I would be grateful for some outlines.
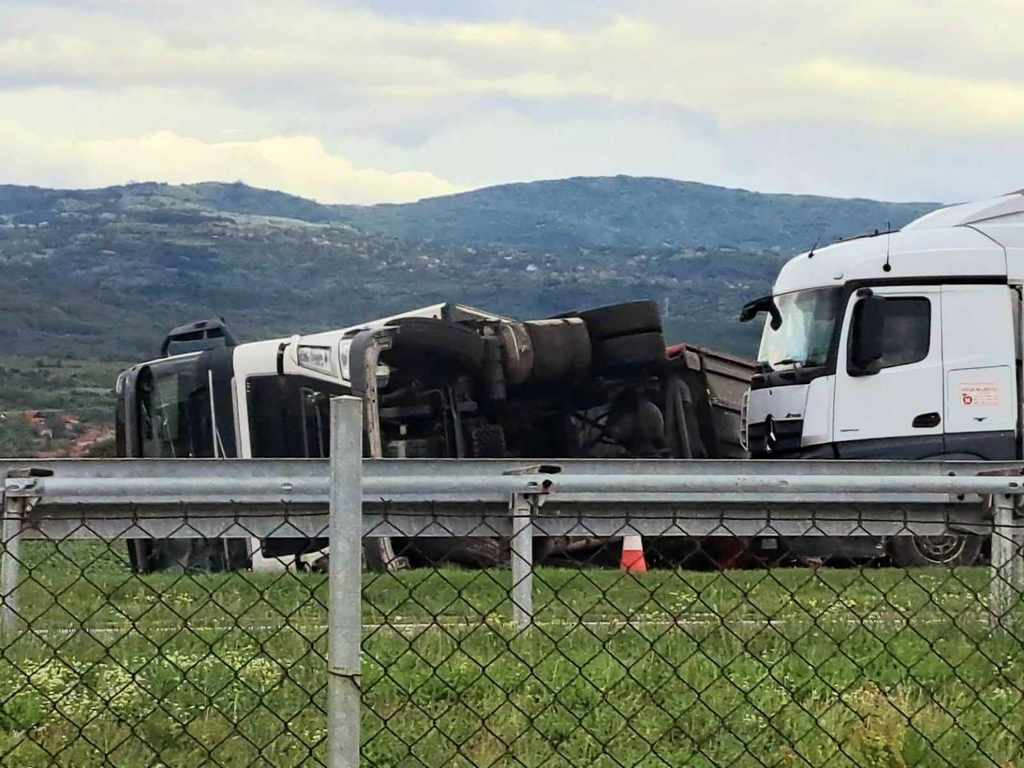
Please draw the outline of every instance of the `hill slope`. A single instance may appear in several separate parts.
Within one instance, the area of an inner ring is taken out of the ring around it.
[[[936,206],[762,194],[669,180],[616,177],[513,184],[404,205],[328,206],[293,196],[236,184],[209,183],[181,186],[149,183],[81,192],[0,185],[0,348],[5,354],[56,355],[124,360],[154,355],[168,326],[221,313],[243,340],[334,327],[438,301],[459,301],[532,318],[579,306],[651,297],[667,303],[672,336],[750,354],[758,330],[734,325],[737,308],[752,295],[766,291],[781,262],[793,251],[891,223],[896,227]]]
[[[455,195],[427,199],[412,204],[339,207],[342,219],[363,230],[410,239],[443,243],[490,242],[516,247],[554,250],[578,247],[647,248],[667,246],[728,246],[754,251],[776,248],[789,252],[806,250],[816,241],[824,243],[891,225],[898,227],[937,207],[934,203],[887,203],[861,199],[852,200],[803,195],[767,194],[668,179],[619,176],[557,180],[502,185]]]

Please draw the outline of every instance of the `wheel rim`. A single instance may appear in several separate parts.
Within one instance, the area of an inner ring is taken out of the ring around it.
[[[915,545],[922,556],[928,560],[937,563],[947,563],[957,558],[962,552],[966,542],[964,536],[953,534],[931,536],[919,536],[914,539]]]

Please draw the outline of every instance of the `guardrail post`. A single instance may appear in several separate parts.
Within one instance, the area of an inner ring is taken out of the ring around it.
[[[329,577],[329,637],[328,660],[329,669],[328,734],[329,768],[358,768],[360,757],[360,732],[361,700],[360,683],[362,535],[362,408],[360,399],[352,397],[336,397],[331,400],[331,461]]]
[[[3,493],[3,520],[2,529],[3,549],[0,564],[0,590],[2,590],[2,611],[0,611],[0,634],[6,638],[13,630],[18,620],[17,587],[20,581],[20,566],[21,558],[20,545],[21,539],[19,535],[26,499]]]
[[[0,595],[2,602],[0,609],[0,632],[5,638],[15,628],[20,617],[17,590],[21,580],[21,535],[26,514],[34,505],[32,493],[35,482],[33,478],[53,474],[49,471],[32,468],[18,468],[9,471],[3,479],[4,486],[1,490],[0,498],[3,517],[0,532],[3,547],[0,559]]]
[[[1004,622],[1020,593],[1022,572],[1021,553],[1021,537],[1017,530],[1017,523],[1015,519],[1016,497],[1012,495],[999,494],[992,496],[993,502],[994,522],[991,540],[991,566],[992,570],[990,602],[990,622],[993,627],[1004,627]]]
[[[523,630],[531,625],[533,618],[533,571],[534,567],[533,548],[534,527],[533,522],[533,509],[535,496],[516,492],[511,499],[512,526],[511,553],[513,620],[518,629]]]
[[[531,492],[511,494],[509,511],[512,519],[512,535],[510,545],[512,584],[513,622],[520,631],[527,628],[533,623],[533,588],[534,554],[533,538],[535,533],[534,518],[551,484],[548,480],[537,483]],[[525,467],[505,472],[506,475],[558,474],[562,471],[559,465],[542,464]]]

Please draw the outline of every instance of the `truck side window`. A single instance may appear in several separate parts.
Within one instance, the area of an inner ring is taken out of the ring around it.
[[[911,364],[924,360],[928,355],[930,346],[931,324],[931,306],[928,298],[888,298],[885,303],[883,353],[880,363],[880,369]]]

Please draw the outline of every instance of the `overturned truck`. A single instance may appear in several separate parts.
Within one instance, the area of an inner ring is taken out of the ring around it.
[[[329,399],[344,393],[362,397],[365,409],[364,455],[379,458],[451,457],[510,458],[741,458],[740,406],[756,364],[686,343],[666,348],[658,305],[647,300],[566,313],[543,320],[520,321],[457,304],[443,304],[335,331],[238,345],[220,318],[174,328],[163,342],[160,358],[127,369],[118,377],[117,438],[119,456],[192,458],[327,457],[329,450]],[[142,572],[173,566],[233,569],[300,557],[323,548],[325,541],[276,537],[255,543],[242,540],[168,542],[137,539],[129,544],[133,567]],[[367,540],[367,558],[371,565],[446,561],[486,567],[507,560],[507,544],[497,539]],[[601,547],[601,540],[548,540],[540,548],[547,557],[559,557]]]

